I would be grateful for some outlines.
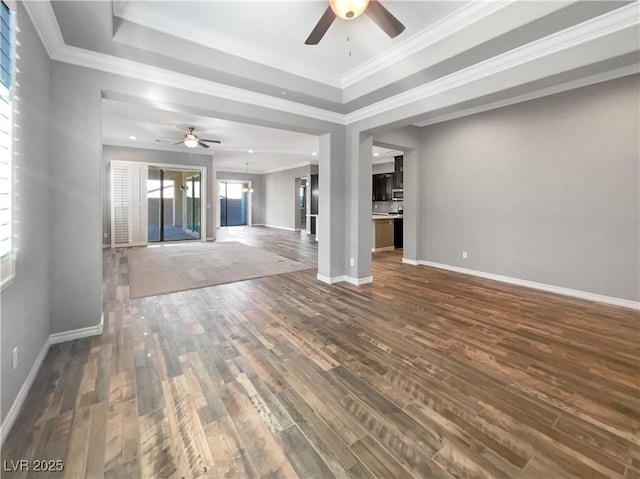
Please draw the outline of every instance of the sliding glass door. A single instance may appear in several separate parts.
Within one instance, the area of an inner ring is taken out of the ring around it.
[[[235,226],[247,224],[247,193],[242,191],[242,184],[222,181],[219,185],[220,213],[220,226]]]
[[[186,221],[186,225],[185,230],[190,233],[196,238],[200,238],[201,220],[201,184],[200,173],[190,176],[185,179],[185,183]]]
[[[147,191],[148,227],[148,241],[157,242],[200,239],[201,211],[200,203],[201,191],[200,173],[153,167],[148,167]]]

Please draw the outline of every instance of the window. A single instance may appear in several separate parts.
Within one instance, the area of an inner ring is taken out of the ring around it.
[[[0,4],[0,272],[2,288],[14,278],[15,264],[13,229],[14,220],[13,163],[13,144],[14,76],[14,45],[14,17],[10,9],[3,0]]]

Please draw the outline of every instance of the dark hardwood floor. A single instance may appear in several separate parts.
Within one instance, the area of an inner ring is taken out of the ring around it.
[[[53,345],[2,451],[2,460],[61,459],[66,467],[62,473],[4,472],[2,477],[136,478],[187,477],[309,477],[554,478],[573,477],[640,478],[639,314],[635,311],[564,297],[435,269],[401,264],[398,251],[375,254],[373,285],[326,285],[317,281],[315,269],[137,300],[129,300],[127,249],[104,252],[105,327],[103,336]],[[220,231],[219,239],[242,241],[314,265],[318,245],[308,236],[263,228],[229,228]]]

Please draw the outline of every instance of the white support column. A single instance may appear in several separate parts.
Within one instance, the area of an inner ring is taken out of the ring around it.
[[[425,238],[422,231],[423,217],[423,186],[425,183],[422,178],[423,168],[418,150],[412,149],[405,152],[403,162],[404,174],[403,229],[403,262],[411,264],[418,264],[419,260],[424,259],[422,248],[422,244]]]
[[[333,133],[320,136],[319,155],[319,204],[317,221],[318,251],[318,269],[317,278],[321,281],[328,283],[334,283],[344,281],[345,275],[344,263],[345,253],[345,147],[344,128],[336,128]]]
[[[347,235],[346,275],[345,280],[354,284],[366,284],[373,280],[371,270],[371,218],[372,196],[372,155],[373,139],[371,135],[361,133],[348,127],[347,132],[347,169],[346,173],[347,181],[346,203],[347,219],[346,227]]]

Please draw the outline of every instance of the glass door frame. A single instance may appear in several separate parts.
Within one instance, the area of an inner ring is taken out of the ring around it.
[[[184,164],[186,165],[146,162],[139,164],[144,164],[148,167],[159,169],[195,173],[199,173],[200,179],[200,238],[192,240],[190,241],[195,241],[206,242],[207,238],[206,234],[207,228],[207,217],[206,219],[207,207],[203,208],[202,205],[207,205],[207,167]]]
[[[222,212],[220,206],[220,185],[223,183],[229,184],[246,185],[251,187],[253,182],[244,180],[232,179],[218,178],[216,191],[218,199],[216,202],[217,212],[217,217],[216,222],[218,228],[228,226],[221,224],[222,216]],[[245,196],[245,209],[244,213],[246,217],[246,226],[252,226],[252,201],[253,193],[247,192],[242,194]]]

